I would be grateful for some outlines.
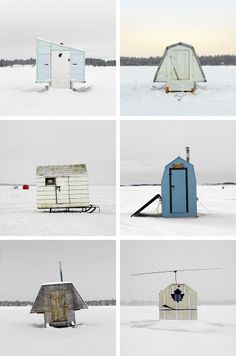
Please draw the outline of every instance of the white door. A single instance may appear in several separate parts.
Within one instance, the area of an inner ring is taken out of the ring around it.
[[[71,56],[70,51],[56,51],[56,50],[51,52],[51,63],[52,83],[52,87],[59,88],[70,88],[70,83],[71,65],[70,60],[71,62]]]
[[[170,56],[170,72],[171,80],[189,80],[190,78],[190,52],[187,50],[173,50]]]

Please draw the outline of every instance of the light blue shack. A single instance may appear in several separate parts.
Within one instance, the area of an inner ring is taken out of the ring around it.
[[[182,159],[180,156],[175,159],[167,165],[165,167],[161,183],[162,209],[162,217],[197,217],[197,207],[196,184],[196,179],[194,170],[194,166],[187,160]]]
[[[36,73],[36,82],[41,83],[48,83],[50,86],[58,88],[72,88],[74,83],[81,83],[85,82],[85,51],[66,46],[60,42],[60,44],[38,38],[37,41]]]

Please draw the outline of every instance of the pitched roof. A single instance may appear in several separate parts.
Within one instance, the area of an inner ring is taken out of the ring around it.
[[[54,282],[52,283],[42,284],[39,291],[34,303],[30,312],[33,313],[43,313],[46,311],[50,310],[51,306],[50,304],[50,300],[48,296],[51,292],[56,290],[61,291],[65,290],[69,293],[71,293],[73,302],[73,310],[87,309],[88,307],[86,303],[80,295],[79,293],[73,284],[74,283],[68,282]]]

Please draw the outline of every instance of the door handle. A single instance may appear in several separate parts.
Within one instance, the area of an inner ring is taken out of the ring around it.
[[[175,188],[175,185],[171,185],[171,188]]]
[[[61,186],[56,186],[56,189],[60,191]]]

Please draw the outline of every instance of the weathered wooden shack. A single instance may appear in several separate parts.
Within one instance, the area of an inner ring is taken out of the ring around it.
[[[50,326],[59,327],[73,326],[76,324],[75,315],[75,311],[82,309],[87,309],[88,307],[86,303],[82,298],[75,287],[71,282],[56,282],[54,283],[42,284],[32,308],[30,313],[44,314],[44,327]]]
[[[73,165],[60,165],[38,166],[36,170],[37,182],[37,209],[62,209],[79,208],[85,212],[89,211],[92,212],[97,208],[89,203],[89,188],[87,168],[85,164],[77,164]]]
[[[168,94],[168,92],[194,92],[196,88],[196,82],[206,82],[205,76],[196,53],[194,47],[188,44],[181,42],[170,45],[166,48],[154,77],[153,82],[165,82],[165,90]]]

